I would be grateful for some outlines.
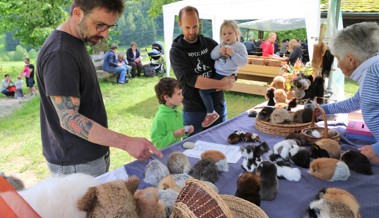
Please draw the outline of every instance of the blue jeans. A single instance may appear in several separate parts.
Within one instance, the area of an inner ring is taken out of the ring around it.
[[[212,93],[216,91],[215,89],[209,89],[207,90],[199,90],[199,93],[205,106],[207,113],[213,113],[211,112],[215,111],[213,101],[211,94]],[[215,78],[213,79],[219,80],[223,79],[225,76],[216,73]]]
[[[81,164],[73,165],[58,165],[47,162],[48,167],[50,172],[53,174],[63,174],[82,173],[87,174],[96,177],[105,173],[108,172],[110,163],[109,151],[107,154],[100,158],[96,160]]]
[[[182,113],[184,125],[193,125],[194,127],[194,132],[190,135],[193,135],[200,132],[204,130],[201,124],[205,117],[207,112],[206,111],[188,112],[183,111]],[[206,128],[209,128],[222,122],[226,121],[227,113],[227,108],[225,100],[223,104],[224,105],[216,105],[215,110],[220,116],[220,118],[209,127]]]
[[[126,73],[126,67],[124,66],[118,66],[116,70],[116,72],[119,72],[120,73],[118,82],[121,83],[125,83],[126,80],[127,82]]]

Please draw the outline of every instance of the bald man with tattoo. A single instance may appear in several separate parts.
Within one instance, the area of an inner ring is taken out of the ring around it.
[[[85,45],[96,45],[102,38],[107,38],[110,30],[116,26],[116,20],[123,14],[124,4],[122,0],[74,0],[69,18],[55,30],[51,34],[46,40],[39,54],[37,61],[37,80],[41,98],[40,117],[43,154],[47,161],[49,170],[54,174],[84,173],[97,176],[107,172],[109,168],[109,147],[114,147],[124,150],[138,160],[147,160],[154,153],[162,158],[162,153],[156,149],[150,141],[144,138],[133,137],[115,132],[107,128],[107,116],[94,66]]]

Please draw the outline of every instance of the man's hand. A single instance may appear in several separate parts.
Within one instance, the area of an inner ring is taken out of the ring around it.
[[[163,155],[150,141],[145,138],[135,137],[129,137],[129,139],[127,143],[123,149],[129,153],[132,156],[137,159],[141,161],[146,160],[151,157],[154,153],[160,158],[164,157],[163,156]]]
[[[235,83],[235,77],[234,75],[232,76],[228,76],[223,78],[221,81],[223,84],[222,86],[224,87],[220,89],[223,90],[230,90],[232,87],[233,89],[233,87]]]

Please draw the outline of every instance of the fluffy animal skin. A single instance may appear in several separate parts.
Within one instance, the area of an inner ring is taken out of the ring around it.
[[[360,209],[359,203],[353,195],[346,191],[342,189],[334,188],[326,188],[328,189],[323,189],[316,195],[315,200],[311,202],[305,216],[303,217],[308,218],[318,217],[323,218],[361,218]]]
[[[191,165],[187,156],[180,152],[173,152],[169,155],[167,163],[168,172],[169,170],[170,174],[179,174],[186,173],[188,174],[192,168],[192,165]]]
[[[285,162],[281,161],[279,161],[275,163],[275,164],[277,168],[277,174],[278,178],[283,178],[289,181],[299,181],[301,178],[301,171],[297,168],[293,168],[287,165],[288,164],[282,164]]]
[[[270,201],[275,199],[277,195],[278,191],[277,170],[277,166],[276,168],[275,164],[270,161],[262,161],[257,168],[257,175],[259,175],[260,179],[260,187],[261,187],[260,191],[260,195],[262,200],[268,200]]]
[[[237,181],[237,189],[235,195],[236,196],[246,200],[255,204],[259,207],[261,202],[260,191],[260,184],[259,175],[258,177],[255,173],[247,172],[243,172],[239,177]]]
[[[271,113],[270,118],[270,122],[274,124],[281,124],[288,123],[292,122],[292,117],[289,112],[285,109],[276,109]]]
[[[240,142],[260,142],[260,139],[258,134],[254,133],[247,132],[240,130],[236,130],[228,136],[227,142],[230,144],[236,144]]]
[[[274,87],[276,89],[282,89],[284,90],[286,88],[285,83],[285,78],[282,76],[276,76],[273,80],[270,85],[270,87]]]
[[[311,109],[313,112],[316,107],[317,107],[317,103],[316,102],[311,100],[312,99],[307,99],[306,101],[305,99],[304,105],[304,109]]]
[[[185,183],[191,176],[187,174],[183,173],[185,174],[173,174],[165,177],[160,180],[157,186],[158,190],[163,190],[170,189],[176,191],[177,193],[181,193],[180,192],[185,185]]]
[[[246,132],[245,134],[241,136],[241,140],[244,142],[260,142],[260,138],[258,134],[254,133]]]
[[[322,150],[319,146],[315,145],[312,145],[311,150],[311,158],[317,159],[315,158],[320,158],[324,157],[325,158],[329,158],[329,155],[327,151],[323,149]]]
[[[240,134],[238,134],[238,131],[236,131],[232,133],[228,136],[227,142],[230,144],[236,144],[240,142],[241,140]]]
[[[87,212],[87,218],[117,217],[138,217],[136,203],[134,199],[133,195],[137,189],[139,182],[139,178],[134,176],[130,178],[126,181],[118,180],[113,181],[94,187],[89,188],[87,192],[78,202],[78,208],[82,210]]]
[[[340,155],[341,146],[339,144],[336,140],[330,139],[319,139],[314,143],[322,149],[326,150],[331,158],[335,158],[339,159]]]
[[[308,109],[301,109],[294,112],[293,117],[293,122],[296,123],[307,123],[312,121],[313,112],[312,110],[307,108]]]
[[[292,139],[297,140],[297,144],[300,146],[305,146],[307,145],[307,141],[306,137],[302,134],[297,132],[292,132],[294,133],[290,133],[285,139]]]
[[[295,90],[295,91],[294,95],[296,99],[300,99],[304,98],[306,94],[304,90],[300,89],[299,89]]]
[[[167,217],[166,207],[164,203],[160,200],[160,195],[158,189],[154,187],[148,187],[148,188],[141,190],[137,190],[134,195],[134,199],[135,199],[137,205],[138,217],[141,218],[163,218]],[[127,215],[129,214],[124,214]]]
[[[6,175],[2,172],[0,172],[0,176],[4,178],[16,191],[20,191],[24,189],[25,187],[25,186],[22,180],[14,176],[4,176]]]
[[[368,175],[372,175],[373,174],[372,171],[371,164],[367,157],[359,152],[359,151],[348,150],[341,155],[341,160],[347,164],[350,170],[354,171],[360,174]]]
[[[201,154],[201,159],[207,159],[207,158],[213,161],[216,165],[219,171],[226,172],[229,170],[229,166],[226,160],[226,156],[221,152],[216,150],[207,150]]]
[[[166,176],[170,175],[168,168],[161,162],[158,160],[151,160],[147,165],[145,169],[145,175],[144,182],[152,185],[156,186],[161,179]]]
[[[294,155],[290,157],[291,160],[294,164],[303,168],[309,168],[310,163],[311,153],[308,149],[304,148],[299,148],[299,151]]]
[[[275,106],[275,101],[274,99],[275,95],[274,93],[276,89],[272,87],[268,88],[267,90],[265,98],[266,96],[266,100],[268,100],[267,106]]]
[[[195,164],[191,173],[192,177],[193,177],[196,179],[204,181],[208,181],[214,183],[218,180],[219,174],[218,176],[218,171],[217,167],[212,160],[208,159],[203,159],[201,160],[200,160]]]
[[[314,138],[321,138],[322,135],[321,134],[317,129],[307,129],[309,130],[305,130],[304,133],[305,134]]]
[[[260,120],[265,121],[269,121],[270,119],[270,117],[275,108],[271,107],[264,107],[258,114],[257,119]]]
[[[168,189],[164,190],[160,190],[159,193],[160,200],[162,201],[166,208],[167,216],[168,218],[171,214],[172,210],[172,208],[175,202],[178,197],[179,193],[174,191],[171,189]]]
[[[294,156],[299,150],[299,148],[298,141],[297,141],[293,139],[285,139],[285,140],[278,142],[273,146],[273,153],[276,154],[280,155],[282,158],[287,159],[291,156]]]
[[[287,101],[287,95],[284,89],[276,89],[274,92],[274,96],[275,104],[280,103],[286,103]]]
[[[79,218],[83,218],[87,217],[87,213],[85,211],[81,211],[77,206],[77,202],[86,194],[89,188],[97,186],[98,184],[94,177],[79,173],[63,176],[58,176],[50,177],[37,183],[37,184],[32,187],[19,192],[19,193],[28,203],[41,217],[48,218],[65,217],[69,218],[74,217]]]
[[[310,174],[314,176],[319,179],[329,181],[335,181],[340,180],[344,181],[348,179],[350,175],[350,172],[348,166],[343,162],[336,159],[330,158],[319,158],[314,160],[313,160],[310,165],[310,171],[309,169]]]

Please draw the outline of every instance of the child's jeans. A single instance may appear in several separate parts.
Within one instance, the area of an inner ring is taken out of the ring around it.
[[[207,113],[212,113],[214,110],[214,106],[212,97],[211,93],[216,92],[216,90],[214,89],[210,89],[206,90],[199,90],[200,95],[204,104],[206,108]],[[214,79],[219,80],[223,79],[225,76],[216,73]]]

